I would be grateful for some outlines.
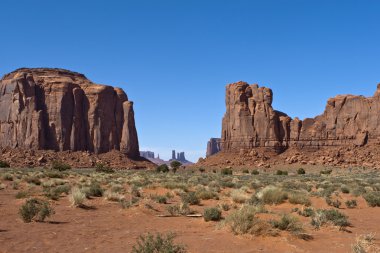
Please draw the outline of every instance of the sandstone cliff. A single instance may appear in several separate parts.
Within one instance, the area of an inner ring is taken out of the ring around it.
[[[221,140],[220,138],[210,138],[210,139],[207,144],[206,158],[217,153],[221,150],[220,144]]]
[[[138,139],[134,119],[133,103],[128,98],[122,89],[93,83],[81,74],[61,69],[34,68],[36,69],[20,69],[6,75],[0,80],[0,147],[5,147],[31,149],[44,149],[60,151],[68,150],[75,151],[88,151],[96,153],[103,153],[113,150],[119,150],[130,157],[139,157]]]
[[[269,147],[279,152],[283,151],[289,147],[297,147],[302,148],[307,147],[316,148],[334,146],[345,146],[349,145],[362,146],[368,143],[377,143],[380,135],[380,84],[374,96],[369,98],[361,96],[342,95],[329,99],[324,114],[311,119],[300,120],[296,118],[292,119],[284,113],[272,109],[273,92],[270,88],[260,87],[256,84],[250,85],[244,81],[227,85],[226,90],[226,112],[223,119],[221,147],[223,151],[232,152],[247,150],[257,147]]]

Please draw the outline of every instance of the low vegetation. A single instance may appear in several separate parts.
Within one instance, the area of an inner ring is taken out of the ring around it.
[[[41,200],[36,198],[32,198],[27,200],[26,201],[21,207],[20,206],[19,213],[22,219],[25,223],[28,223],[34,220],[36,221],[43,222],[46,218],[51,216],[54,212],[53,208],[50,205],[47,201]]]
[[[185,246],[174,243],[175,234],[170,233],[165,235],[159,233],[153,234],[148,233],[147,235],[141,236],[138,239],[136,245],[133,246],[132,253],[187,253]]]

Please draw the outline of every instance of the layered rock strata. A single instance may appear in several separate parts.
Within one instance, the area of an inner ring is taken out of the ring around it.
[[[369,97],[349,95],[340,95],[328,100],[324,113],[314,118],[309,118],[302,120],[297,118],[293,119],[284,113],[274,110],[272,106],[273,94],[271,89],[264,87],[260,87],[256,84],[250,85],[244,81],[227,85],[226,90],[226,111],[222,123],[221,149],[225,152],[247,150],[257,147],[269,147],[281,152],[291,146],[302,148],[308,147],[315,148],[334,146],[345,146],[349,145],[362,146],[368,143],[377,143],[380,135],[380,84],[373,97]]]
[[[53,69],[41,68],[29,69],[23,68],[6,75],[0,80],[0,147],[64,151],[68,150],[75,151],[88,151],[96,153],[103,153],[113,150],[119,150],[130,157],[139,157],[139,149],[137,133],[135,126],[133,104],[122,89],[93,83],[81,74],[61,69]]]
[[[208,141],[207,146],[206,157],[208,157],[217,153],[221,150],[220,144],[221,140],[220,138],[212,138]]]

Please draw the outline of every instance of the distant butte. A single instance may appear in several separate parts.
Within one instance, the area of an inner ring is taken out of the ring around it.
[[[112,150],[119,150],[130,158],[139,158],[139,147],[137,133],[135,126],[133,104],[122,89],[93,83],[82,74],[62,69],[40,68],[24,68],[5,75],[0,81],[0,147],[19,148],[40,150],[71,151],[89,151],[98,154],[108,152]]]
[[[324,113],[314,118],[307,118],[303,120],[296,118],[292,119],[285,113],[276,110],[272,107],[273,93],[271,89],[254,84],[250,85],[243,81],[226,85],[226,112],[223,118],[221,139],[209,140],[207,154],[210,159],[200,160],[200,165],[219,164],[239,165],[243,166],[249,164],[253,166],[261,165],[276,164],[280,162],[291,163],[298,161],[304,164],[353,165],[363,163],[380,166],[380,106],[380,84],[373,97],[369,97],[350,95],[340,95],[328,100]],[[216,153],[219,143],[221,152]],[[232,157],[228,154],[240,154]]]

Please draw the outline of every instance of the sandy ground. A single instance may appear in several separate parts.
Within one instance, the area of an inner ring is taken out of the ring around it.
[[[107,201],[103,198],[94,198],[87,202],[91,209],[72,208],[67,197],[63,197],[58,201],[52,201],[56,214],[44,222],[23,223],[18,214],[18,209],[25,200],[15,198],[16,190],[9,188],[0,191],[0,252],[7,252],[11,253],[20,252],[130,252],[139,235],[148,232],[173,232],[177,234],[176,242],[187,245],[188,252],[198,253],[215,252],[241,253],[262,252],[318,252],[322,253],[329,252],[345,253],[351,251],[351,246],[358,235],[371,232],[380,235],[380,208],[371,208],[367,206],[364,200],[359,198],[358,209],[341,209],[341,211],[348,215],[352,225],[347,232],[340,231],[334,227],[326,227],[317,231],[312,229],[310,225],[306,225],[307,232],[314,236],[313,240],[306,241],[293,237],[288,233],[282,232],[279,236],[273,237],[236,236],[224,228],[218,228],[217,223],[211,222],[206,222],[201,218],[175,217],[155,217],[161,212],[144,208],[144,204],[128,209],[121,209],[119,204]],[[271,208],[273,212],[289,212],[294,205],[285,203]],[[203,206],[193,208],[200,211],[206,206],[215,205],[215,200],[202,201]],[[313,199],[313,206],[328,208],[322,199]],[[307,218],[302,217],[301,220],[305,219],[305,224],[309,223]]]

